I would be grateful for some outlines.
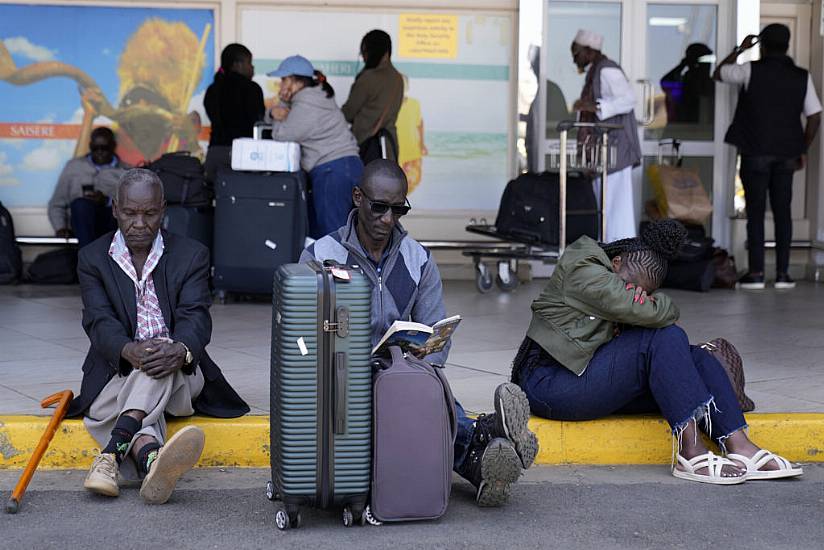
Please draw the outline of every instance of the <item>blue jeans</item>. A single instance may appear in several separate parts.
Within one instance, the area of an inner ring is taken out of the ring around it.
[[[321,164],[315,167],[310,171],[309,176],[312,188],[312,198],[309,205],[309,236],[318,239],[338,229],[346,224],[348,215],[352,208],[352,189],[359,184],[363,171],[363,164],[358,156],[349,156]]]
[[[100,204],[87,198],[78,198],[71,202],[70,206],[71,216],[71,228],[78,241],[78,247],[82,248],[108,232],[117,228],[117,224],[112,215],[112,208],[105,204]]]
[[[456,399],[455,403],[457,420],[457,434],[454,446],[454,454],[453,469],[457,471],[459,467],[463,462],[466,457],[472,438],[474,431],[474,425],[475,421],[467,416],[462,406]]]
[[[720,363],[706,350],[690,345],[686,333],[679,327],[673,325],[662,329],[628,328],[597,350],[583,374],[579,376],[561,365],[534,342],[519,364],[519,381],[529,400],[532,412],[541,417],[560,420],[590,420],[617,413],[661,412],[677,436],[691,419],[702,420],[704,432],[720,444],[731,434],[747,426],[728,377]]]

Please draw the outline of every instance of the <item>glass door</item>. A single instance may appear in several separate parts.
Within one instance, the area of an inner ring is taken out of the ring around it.
[[[555,126],[560,118],[575,118],[571,107],[581,94],[585,76],[578,73],[571,57],[570,46],[578,29],[592,30],[604,36],[603,54],[618,63],[636,90],[636,110],[644,164],[633,171],[636,219],[644,219],[645,204],[653,197],[646,175],[648,165],[658,161],[659,149],[669,156],[670,147],[661,147],[662,142],[677,140],[680,144],[683,166],[697,170],[705,187],[713,200],[714,214],[705,227],[725,246],[729,239],[729,217],[732,213],[733,175],[730,154],[723,141],[731,110],[729,89],[710,80],[717,58],[725,56],[734,45],[735,31],[729,2],[720,0],[545,0],[543,17],[544,35],[541,62],[544,78],[539,81],[539,104],[545,109],[542,117],[545,154],[556,144]],[[543,157],[538,167],[543,170],[548,164]]]

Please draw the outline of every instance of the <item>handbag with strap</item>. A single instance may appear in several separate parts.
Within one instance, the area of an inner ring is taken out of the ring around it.
[[[383,127],[385,120],[390,108],[394,104],[394,100],[387,102],[377,122],[370,133],[370,137],[366,138],[359,146],[359,155],[364,165],[366,165],[374,160],[388,158],[388,150],[391,146],[392,154],[394,159],[398,159],[398,150],[397,145],[391,133]],[[393,89],[393,98],[398,94],[394,93],[399,89],[402,96],[402,78],[397,85]]]
[[[739,404],[743,412],[749,412],[755,409],[754,403],[745,393],[745,381],[742,358],[734,346],[728,341],[722,338],[718,338],[699,345],[701,348],[706,350],[718,360],[726,372],[729,378]]]

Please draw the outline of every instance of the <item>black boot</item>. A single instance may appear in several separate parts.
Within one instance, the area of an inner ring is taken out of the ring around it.
[[[510,484],[516,481],[521,473],[521,467],[520,460],[513,446],[507,439],[497,438],[490,440],[476,429],[465,459],[457,472],[477,487],[476,500],[477,504],[483,507],[502,506],[508,500],[510,489]]]
[[[530,416],[530,409],[526,395],[517,385],[510,383],[504,383],[497,387],[494,394],[494,401],[495,413],[488,415],[480,415],[475,424],[487,435],[490,440],[496,438],[506,438],[512,443],[520,459],[524,469],[528,469],[533,463],[539,447],[536,435],[528,429],[528,423]]]

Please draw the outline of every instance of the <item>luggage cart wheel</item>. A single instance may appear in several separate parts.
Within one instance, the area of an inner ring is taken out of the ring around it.
[[[351,527],[354,523],[354,518],[353,513],[350,507],[346,506],[343,510],[342,520],[345,527]]]
[[[268,499],[268,500],[273,501],[278,500],[278,496],[274,489],[274,486],[272,481],[268,481],[266,485],[266,495]]]
[[[476,274],[476,286],[478,291],[483,294],[487,293],[492,289],[494,284],[492,274],[484,263],[477,261],[475,262]]]
[[[496,282],[499,288],[504,291],[509,292],[518,287],[520,282],[517,276],[517,271],[512,269],[512,267],[509,262],[500,262],[498,265],[498,273],[496,277]]]

